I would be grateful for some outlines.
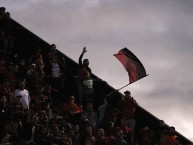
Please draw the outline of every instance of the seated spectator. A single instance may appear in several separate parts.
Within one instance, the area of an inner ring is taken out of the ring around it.
[[[61,143],[62,135],[58,127],[59,126],[55,126],[52,130],[52,134],[53,144],[57,144],[57,145]]]
[[[23,97],[19,95],[20,96],[16,96],[14,99],[13,106],[12,107],[12,111],[13,115],[19,113],[19,112],[23,112],[24,110],[22,105],[20,101],[20,97],[21,98]]]
[[[146,126],[140,130],[139,133],[138,142],[139,140],[139,145],[155,145],[156,144],[156,140],[154,132],[147,126]]]
[[[96,140],[96,145],[106,145],[106,139],[104,129],[100,128],[99,128],[97,132],[97,134],[95,138]]]
[[[39,124],[44,124],[42,125],[48,126],[49,119],[47,115],[45,110],[43,110],[39,113],[39,117],[38,120]]]
[[[50,132],[49,132],[47,127],[43,126],[40,126],[40,130],[37,134],[37,145],[52,145],[53,144],[52,137],[50,134]]]
[[[10,99],[12,94],[10,86],[10,83],[6,81],[5,80],[1,86],[0,84],[0,94],[6,97],[8,103],[10,103]]]
[[[46,110],[48,105],[48,97],[42,94],[43,90],[43,87],[41,86],[39,86],[36,91],[36,93],[32,96],[31,97],[31,106],[33,111],[34,109],[34,111],[39,113],[41,110]]]
[[[11,110],[9,104],[8,105],[7,100],[5,96],[0,96],[0,130],[2,131],[5,124],[9,123],[11,120]]]
[[[61,126],[61,122],[62,118],[63,117],[59,116],[59,110],[55,108],[52,110],[52,115],[50,119],[50,124],[49,124],[51,128],[55,127],[56,126]]]
[[[0,139],[1,140],[0,144],[3,145],[8,145],[12,144],[10,140],[10,134],[8,133],[4,133]]]
[[[74,144],[73,143],[72,138],[67,134],[63,134],[65,135],[62,135],[61,143],[58,145],[76,145]]]
[[[14,122],[12,128],[13,126],[11,137],[11,141],[13,144],[14,145],[21,145],[23,141],[21,135],[22,130],[22,126],[21,123],[17,122]]]
[[[115,138],[114,142],[116,142],[113,144],[118,145],[127,145],[127,141],[123,138],[123,132],[121,128],[117,128],[115,134]]]
[[[80,114],[83,110],[80,108],[82,107],[80,107],[75,103],[75,99],[74,96],[70,96],[68,100],[68,102],[64,103],[63,108],[64,115],[65,113],[69,118],[70,120],[74,122],[75,121],[77,120],[75,119],[79,113]]]
[[[123,131],[123,135],[124,141],[125,139],[128,143],[129,142],[131,131],[131,129],[123,124],[122,123],[120,127],[119,128]]]
[[[73,125],[69,122],[69,118],[67,116],[63,116],[63,118],[61,120],[60,126],[61,124],[60,129],[62,134],[68,133],[69,131],[73,129]]]

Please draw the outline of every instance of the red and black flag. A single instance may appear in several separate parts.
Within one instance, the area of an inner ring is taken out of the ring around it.
[[[130,84],[146,76],[147,76],[146,72],[144,67],[140,61],[131,51],[126,48],[121,49],[118,53],[119,54],[114,54],[114,55],[122,64],[125,68],[128,73],[129,77],[129,84]]]

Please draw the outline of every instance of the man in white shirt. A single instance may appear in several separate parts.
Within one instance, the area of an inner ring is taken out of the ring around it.
[[[28,90],[25,89],[25,82],[19,82],[19,84],[18,88],[14,90],[13,95],[14,99],[16,96],[22,96],[20,99],[20,101],[24,109],[25,110],[29,110],[30,102],[30,95],[28,91]]]

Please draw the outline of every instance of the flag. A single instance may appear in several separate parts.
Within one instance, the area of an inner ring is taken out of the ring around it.
[[[121,49],[118,53],[119,54],[114,54],[114,55],[122,64],[125,68],[128,73],[129,77],[129,84],[130,84],[146,76],[146,72],[144,67],[140,61],[131,51],[126,48]]]

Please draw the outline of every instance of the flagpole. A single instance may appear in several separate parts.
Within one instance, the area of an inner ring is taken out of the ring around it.
[[[137,82],[135,81],[133,82],[128,84],[118,89],[115,90],[117,91],[113,91],[111,92],[106,96],[109,96],[116,92],[117,92],[131,84],[134,84],[132,83]],[[148,76],[150,74],[145,75],[147,76],[142,77],[139,79],[137,81],[143,78]]]
[[[133,82],[128,84],[116,90],[118,91],[122,89],[135,82],[137,82],[135,81]],[[137,80],[137,81],[141,79],[148,76],[150,74],[147,74],[147,75]]]

